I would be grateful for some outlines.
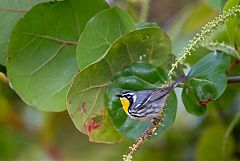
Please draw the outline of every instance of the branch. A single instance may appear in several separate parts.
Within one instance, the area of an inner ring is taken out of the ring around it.
[[[127,155],[123,155],[123,160],[126,161],[131,161],[134,153],[135,152],[142,146],[145,141],[150,139],[152,135],[156,132],[160,124],[161,126],[163,121],[163,120],[165,116],[164,112],[165,110],[165,108],[161,114],[160,113],[160,118],[157,118],[153,119],[153,120],[150,127],[141,135],[142,136],[138,138],[135,144],[134,144],[130,147],[129,148],[130,150],[128,154]]]
[[[240,76],[236,76],[232,77],[228,77],[228,84],[235,83],[240,83]]]

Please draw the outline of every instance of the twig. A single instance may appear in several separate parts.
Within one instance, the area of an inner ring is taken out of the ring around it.
[[[228,77],[228,84],[235,83],[240,83],[240,76],[236,76],[232,77]]]
[[[131,161],[133,156],[134,152],[136,152],[145,141],[150,139],[153,134],[155,133],[159,126],[160,125],[161,125],[165,116],[164,112],[163,111],[160,118],[157,118],[153,119],[153,120],[150,127],[141,135],[142,136],[138,138],[135,144],[134,144],[130,147],[129,148],[130,150],[128,154],[127,155],[123,155],[123,160],[126,161]]]

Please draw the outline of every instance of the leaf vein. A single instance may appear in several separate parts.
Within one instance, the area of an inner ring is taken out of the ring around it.
[[[111,83],[109,82],[102,84],[89,87],[85,89],[77,91],[71,94],[74,95],[78,94],[84,92],[85,92],[92,89],[97,88],[99,88],[107,86]]]
[[[42,35],[31,33],[22,33],[22,35],[36,36],[37,37],[51,40],[55,41],[59,43],[61,43],[67,45],[77,45],[77,42],[63,40],[50,36]]]
[[[132,54],[129,49],[129,46],[126,44],[122,42],[126,47],[129,58],[132,64],[134,62],[133,59]]]
[[[83,123],[84,125],[85,123],[91,114],[94,108],[94,106],[95,106],[100,92],[100,88],[99,88],[96,94],[95,99],[91,108],[84,120]]]

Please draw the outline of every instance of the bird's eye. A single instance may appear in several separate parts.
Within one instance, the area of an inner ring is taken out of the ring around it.
[[[127,98],[130,99],[131,97],[131,95],[128,95]]]

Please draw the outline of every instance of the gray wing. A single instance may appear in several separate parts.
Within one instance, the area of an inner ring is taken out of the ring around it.
[[[171,89],[167,88],[158,88],[160,89],[150,90],[141,91],[138,93],[138,97],[139,97],[134,106],[132,106],[136,109],[138,109],[145,108],[143,107],[150,103],[160,99],[167,95],[171,92]]]
[[[152,90],[151,95],[150,93],[150,97],[147,101],[146,99],[143,105],[146,105],[144,104],[149,103],[157,100],[161,98],[162,98],[170,93],[174,88],[178,86],[178,84],[183,82],[187,80],[187,76],[182,76],[176,80],[173,84],[165,88],[160,88]]]
[[[129,108],[130,111],[129,111],[132,115],[133,117],[140,118],[153,118],[157,117],[160,112],[162,111],[162,107],[164,107],[166,100],[170,91],[168,90],[150,90],[148,91],[142,91],[140,92],[142,93],[138,94],[138,98],[140,94],[140,96],[141,100],[136,101],[136,104],[133,105],[132,108]]]

